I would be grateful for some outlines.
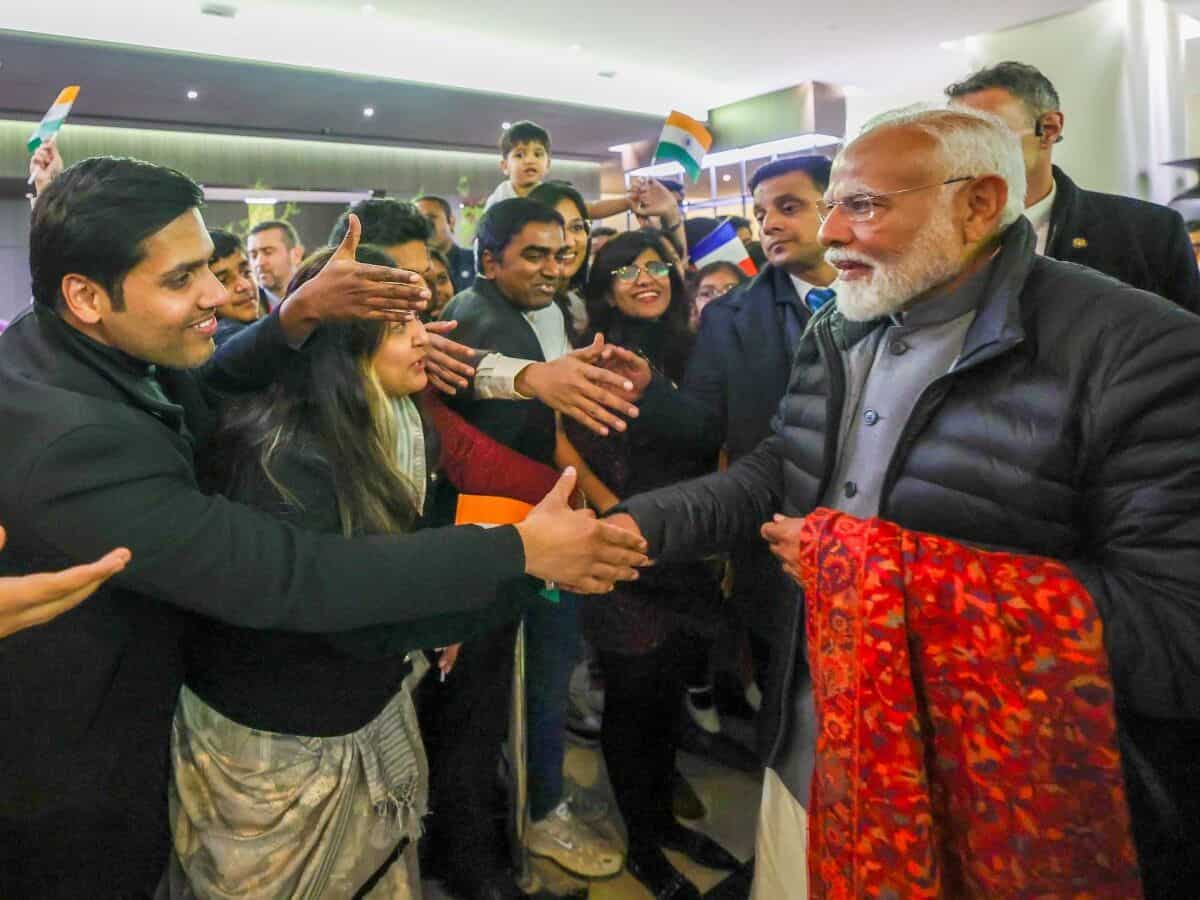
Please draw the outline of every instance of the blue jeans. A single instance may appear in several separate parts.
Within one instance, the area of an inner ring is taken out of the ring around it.
[[[563,793],[564,734],[570,675],[580,656],[581,635],[579,613],[580,597],[561,591],[558,605],[543,599],[526,612],[526,682],[529,806],[531,822],[542,819],[561,802]]]

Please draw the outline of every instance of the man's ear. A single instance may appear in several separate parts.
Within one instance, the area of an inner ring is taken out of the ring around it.
[[[1060,110],[1043,115],[1039,120],[1040,132],[1040,145],[1044,150],[1062,141],[1065,122],[1063,114]]]
[[[92,325],[97,324],[111,307],[111,301],[106,290],[93,280],[79,274],[69,274],[64,276],[60,284],[60,291],[67,309],[78,319],[86,324]]]
[[[986,175],[975,179],[962,190],[965,198],[966,214],[963,225],[965,243],[974,244],[984,239],[994,232],[1007,204],[1009,194],[1007,182],[998,175]]]
[[[302,245],[297,244],[289,251],[293,269],[297,268],[304,259],[305,249]]]
[[[480,273],[485,279],[493,279],[498,267],[494,254],[489,250],[484,250],[479,255],[480,269]]]

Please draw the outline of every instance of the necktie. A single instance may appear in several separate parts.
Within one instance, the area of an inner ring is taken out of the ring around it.
[[[822,288],[814,287],[807,292],[804,298],[804,302],[811,312],[815,313],[822,308],[823,305],[835,297],[835,291],[829,288]]]

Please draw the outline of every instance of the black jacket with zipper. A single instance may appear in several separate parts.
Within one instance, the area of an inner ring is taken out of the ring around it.
[[[917,403],[889,466],[882,492],[880,515],[907,528],[936,533],[965,543],[1051,557],[1067,564],[1099,605],[1116,689],[1123,764],[1147,897],[1173,897],[1200,877],[1200,680],[1200,319],[1172,304],[1085,268],[1034,255],[1034,229],[1022,218],[1005,233],[982,303],[954,370],[931,383]],[[636,518],[650,544],[651,555],[668,561],[716,551],[754,535],[775,511],[801,517],[816,507],[833,472],[846,377],[840,351],[871,329],[845,321],[832,305],[815,317],[800,345],[772,435],[727,472],[631,498],[622,507]],[[777,760],[788,727],[812,728],[813,722],[787,722],[795,690],[804,690],[803,617],[798,611],[790,625],[790,663],[768,688],[768,712],[775,717],[772,763]]]

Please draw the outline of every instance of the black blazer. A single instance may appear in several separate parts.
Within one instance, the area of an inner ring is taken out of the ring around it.
[[[455,320],[459,323],[453,335],[456,340],[485,352],[495,351],[514,358],[545,362],[541,347],[531,325],[516,307],[506,300],[490,280],[478,276],[472,288],[456,296],[448,305],[442,316],[443,320]],[[504,445],[537,461],[553,466],[555,439],[555,420],[553,411],[540,402],[516,402],[481,400],[463,391],[448,401],[466,420]]]
[[[791,362],[779,300],[796,298],[793,282],[784,270],[768,264],[751,282],[710,304],[703,314],[698,336],[679,391],[664,378],[655,377],[640,404],[641,414],[634,422],[634,429],[650,429],[661,440],[685,444],[687,449],[710,455],[724,445],[732,462],[755,448],[770,432],[771,421],[786,390]],[[761,539],[755,537],[735,545],[731,553],[734,569],[734,600],[744,621],[756,634],[770,642],[788,621],[797,593]]]
[[[1173,301],[1191,312],[1200,313],[1200,273],[1185,224],[1179,213],[1166,207],[1136,199],[1080,189],[1060,168],[1054,167],[1056,191],[1045,255],[1091,267],[1133,286],[1159,295]]]
[[[0,897],[125,897],[151,894],[169,856],[166,797],[170,720],[183,677],[181,631],[190,611],[242,626],[320,632],[427,617],[433,602],[445,613],[489,606],[497,582],[523,572],[523,552],[515,529],[431,529],[401,538],[346,539],[301,531],[268,515],[202,492],[197,483],[195,457],[216,424],[216,404],[223,392],[263,387],[291,355],[274,314],[241,331],[200,371],[158,370],[156,391],[146,364],[90,341],[40,305],[19,317],[0,338],[0,519],[9,531],[9,545],[0,556],[0,576],[57,569],[96,558],[113,546],[128,546],[134,555],[127,569],[79,607],[42,626],[0,640]]]

